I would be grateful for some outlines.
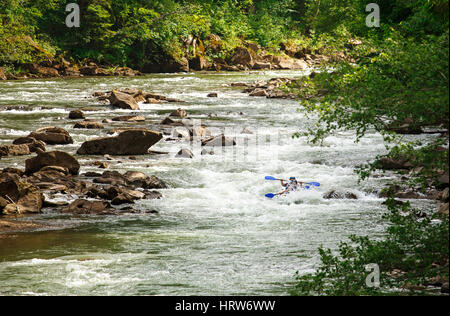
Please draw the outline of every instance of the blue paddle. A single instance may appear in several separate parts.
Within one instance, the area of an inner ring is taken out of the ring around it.
[[[280,181],[283,179],[278,179],[271,176],[267,176],[266,175],[265,180],[274,181]],[[305,183],[312,186],[320,187],[321,185],[320,183],[316,182],[312,182],[308,183]],[[285,179],[284,181],[286,181]]]

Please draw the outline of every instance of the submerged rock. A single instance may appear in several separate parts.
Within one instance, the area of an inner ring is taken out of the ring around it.
[[[103,129],[104,127],[105,126],[101,123],[93,121],[86,120],[86,121],[79,122],[74,125],[74,128],[77,129]]]
[[[187,158],[191,159],[194,158],[194,155],[191,150],[183,148],[183,149],[180,150],[175,157],[176,158]]]
[[[358,198],[356,194],[349,192],[339,192],[335,190],[332,190],[324,195],[323,198],[326,199],[350,199],[357,200]]]
[[[93,215],[114,215],[114,210],[109,202],[101,201],[93,201],[78,199],[73,202],[66,207],[61,210],[62,213],[80,214]]]
[[[134,130],[129,130],[122,132],[117,137],[110,137],[94,139],[86,142],[78,149],[77,154],[82,155],[103,155],[107,154],[120,156],[123,155],[143,155],[148,154],[148,149],[162,139],[162,135],[161,133],[145,129],[136,129]]]
[[[381,168],[385,170],[404,170],[404,169],[408,170],[412,168],[412,164],[408,161],[405,159],[397,159],[386,157],[384,157],[380,159]]]

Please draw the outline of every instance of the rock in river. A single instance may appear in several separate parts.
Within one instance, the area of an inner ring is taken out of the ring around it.
[[[18,145],[26,144],[28,147],[30,152],[36,152],[39,150],[38,149],[42,151],[46,151],[45,144],[45,143],[32,137],[21,137],[13,141],[13,144]]]
[[[34,173],[40,170],[45,167],[50,166],[57,166],[67,168],[72,175],[78,175],[80,169],[80,165],[76,159],[69,153],[57,151],[51,152],[38,152],[37,156],[32,158],[25,161],[25,173],[29,175]]]
[[[326,199],[350,199],[357,200],[358,198],[354,193],[348,192],[340,192],[333,190],[324,195],[323,198]]]
[[[85,117],[84,113],[80,110],[74,110],[69,113],[69,117],[67,118],[72,119],[84,119]]]
[[[37,130],[29,134],[29,136],[41,141],[49,145],[66,144],[72,144],[73,140],[69,133],[65,130],[61,128],[55,127],[46,127]]]
[[[13,214],[39,213],[42,209],[43,201],[41,191],[35,186],[27,182],[23,182],[17,174],[3,173],[0,176],[0,214],[8,215]]]
[[[115,90],[114,89],[109,97],[110,104],[115,107],[118,107],[122,109],[137,110],[139,110],[139,106],[138,104],[132,95],[121,92]]]
[[[225,146],[235,146],[236,144],[236,142],[234,138],[229,138],[222,134],[223,135],[215,136],[217,137],[212,137],[202,142],[202,146],[218,147]]]
[[[78,149],[77,154],[82,155],[103,155],[107,154],[114,155],[143,155],[148,154],[148,149],[162,139],[162,135],[161,133],[145,129],[136,129],[132,130],[129,130],[122,132],[117,136],[113,137],[99,138],[87,141]]]
[[[18,156],[29,155],[30,151],[28,145],[24,144],[20,144],[22,145],[0,145],[0,157],[3,156]]]
[[[61,211],[62,213],[79,214],[102,215],[110,215],[114,214],[114,209],[112,208],[110,203],[103,201],[93,201],[78,199],[73,202],[68,206]]]
[[[103,129],[104,127],[105,126],[101,123],[93,121],[87,120],[83,121],[82,121],[75,124],[74,128],[77,129]]]

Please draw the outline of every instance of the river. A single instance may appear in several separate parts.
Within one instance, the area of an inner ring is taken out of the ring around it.
[[[250,82],[278,77],[302,76],[308,72],[268,71],[247,73],[161,74],[132,78],[93,78],[10,81],[0,83],[0,105],[25,105],[33,111],[0,111],[0,143],[9,143],[16,138],[44,126],[58,126],[67,129],[74,139],[74,145],[46,147],[73,153],[86,140],[96,136],[105,136],[107,130],[73,130],[74,122],[67,119],[69,111],[75,108],[96,107],[95,111],[85,112],[88,118],[99,121],[134,111],[114,110],[102,105],[89,96],[96,91],[106,91],[116,88],[136,88],[184,100],[183,104],[143,104],[138,114],[146,116],[147,122],[138,126],[152,127],[178,106],[186,109],[190,117],[200,120],[217,134],[223,131],[229,136],[235,136],[239,145],[216,150],[214,155],[203,156],[194,148],[195,159],[176,159],[175,154],[182,148],[190,146],[186,143],[161,141],[151,149],[170,153],[166,155],[139,157],[136,161],[123,157],[112,163],[110,169],[121,171],[134,170],[161,177],[171,188],[162,191],[164,196],[161,200],[140,201],[132,207],[141,211],[158,210],[158,215],[142,214],[103,217],[60,215],[56,209],[45,209],[43,214],[19,219],[55,226],[52,230],[30,233],[19,233],[7,238],[0,238],[0,295],[287,295],[294,282],[294,272],[312,272],[319,259],[317,248],[321,245],[334,248],[351,234],[381,236],[386,224],[381,217],[385,209],[376,194],[393,178],[391,174],[381,175],[358,184],[355,168],[386,151],[381,136],[371,132],[356,145],[353,132],[341,133],[327,138],[322,146],[309,145],[305,137],[292,138],[293,134],[313,126],[314,120],[297,111],[298,101],[249,97],[238,88],[226,87],[230,82]],[[297,176],[301,180],[321,182],[321,187],[273,200],[266,199],[263,194],[281,191],[279,183],[264,181],[266,175],[281,177]],[[358,196],[358,200],[325,200],[322,195],[333,189],[352,192]],[[15,166],[23,169],[25,157],[0,159],[0,168]],[[91,160],[104,160],[103,157],[78,157],[82,165],[81,173],[100,170],[88,165]],[[254,131],[253,135],[240,134],[244,127]],[[219,98],[207,98],[208,92],[218,92]]]

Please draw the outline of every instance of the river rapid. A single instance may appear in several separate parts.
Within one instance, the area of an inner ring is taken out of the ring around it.
[[[322,146],[309,145],[305,137],[292,138],[293,133],[305,131],[314,124],[314,120],[297,111],[298,101],[249,97],[239,89],[226,86],[232,82],[251,82],[278,77],[294,77],[308,74],[308,72],[277,71],[273,72],[189,74],[162,74],[131,78],[94,78],[11,81],[0,83],[0,105],[24,105],[32,111],[17,110],[0,112],[0,143],[7,143],[40,127],[57,126],[66,128],[74,139],[74,144],[67,146],[47,146],[47,150],[63,150],[74,154],[83,142],[97,136],[106,136],[106,131],[114,127],[135,125],[122,123],[106,124],[106,130],[87,130],[73,129],[74,122],[67,119],[69,111],[76,108],[95,107],[95,111],[85,112],[87,118],[98,121],[135,112],[146,117],[146,122],[138,125],[151,128],[177,107],[186,108],[190,117],[208,126],[214,133],[236,137],[238,146],[215,149],[215,155],[200,156],[199,146],[192,147],[195,157],[191,159],[179,159],[174,156],[182,148],[190,148],[190,143],[161,141],[151,149],[170,153],[166,155],[137,157],[137,161],[124,157],[114,157],[110,169],[122,172],[133,170],[157,176],[168,184],[161,200],[139,201],[133,207],[143,214],[102,217],[62,215],[55,209],[44,209],[43,214],[18,219],[53,226],[50,230],[31,233],[18,233],[0,240],[0,295],[287,295],[295,280],[294,274],[312,272],[319,259],[317,248],[321,245],[334,248],[351,234],[381,236],[386,224],[381,217],[385,209],[377,193],[393,178],[391,174],[381,175],[358,184],[354,169],[386,151],[381,136],[371,132],[356,145],[353,132],[341,133],[327,138]],[[100,104],[90,96],[96,91],[108,91],[114,88],[136,88],[184,100],[182,104],[143,104],[139,112],[114,109]],[[321,187],[272,200],[263,197],[267,193],[278,193],[281,189],[280,183],[264,181],[267,175],[279,177],[297,176],[300,180],[321,182]],[[356,193],[357,200],[326,200],[323,195],[332,190]],[[11,167],[24,168],[25,157],[3,157],[0,161],[0,168]],[[103,172],[89,164],[104,157],[77,157],[82,165],[81,173],[89,171]],[[219,98],[207,98],[209,92],[218,92]],[[144,214],[148,210],[158,210],[158,215]],[[255,134],[240,134],[245,127]],[[61,196],[60,200],[72,200],[77,197]]]

